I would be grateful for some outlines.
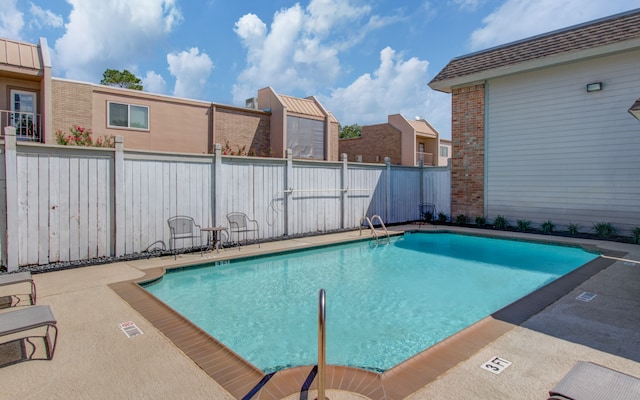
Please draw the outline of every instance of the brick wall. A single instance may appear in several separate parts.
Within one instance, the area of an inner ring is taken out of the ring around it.
[[[464,214],[472,220],[477,216],[484,215],[484,88],[483,84],[452,90],[452,159],[451,182],[451,216],[454,220],[457,215]]]
[[[212,152],[212,146],[216,143],[221,143],[225,149],[225,142],[228,142],[235,155],[239,148],[244,148],[248,155],[269,156],[271,152],[270,145],[270,114],[248,110],[247,111],[219,106],[215,106],[214,125],[214,143],[210,143],[209,152]]]
[[[356,155],[362,155],[362,162],[367,163],[384,163],[384,157],[391,157],[391,163],[398,165],[401,163],[401,138],[400,131],[386,123],[384,124],[362,126],[362,137],[353,139],[344,139],[339,141],[339,154],[346,153],[349,161],[355,161]]]
[[[52,121],[51,134],[47,135],[46,142],[55,144],[55,131],[60,130],[68,132],[71,125],[79,125],[88,129],[92,129],[92,87],[88,84],[57,80],[53,79],[51,83],[52,109]]]
[[[339,161],[339,124],[336,122],[331,122],[329,128],[329,149],[328,153],[329,153],[328,161]]]

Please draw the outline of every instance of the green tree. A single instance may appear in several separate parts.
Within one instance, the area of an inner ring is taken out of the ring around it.
[[[141,79],[137,77],[126,69],[122,71],[111,69],[106,69],[104,73],[103,72],[103,77],[100,83],[104,85],[113,86],[131,89],[136,90],[143,90],[143,86],[141,83]]]
[[[344,139],[361,137],[362,133],[362,128],[360,125],[356,124],[351,124],[353,125],[349,125],[345,126],[339,125],[339,138]]]

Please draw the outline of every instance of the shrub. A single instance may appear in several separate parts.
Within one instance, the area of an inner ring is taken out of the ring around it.
[[[55,135],[57,144],[62,145],[84,146],[101,147],[115,147],[115,139],[113,135],[104,135],[98,138],[94,141],[92,137],[92,129],[86,129],[78,125],[71,125],[69,134],[65,133],[61,130],[56,131]]]
[[[568,231],[571,235],[575,235],[579,233],[580,226],[579,225],[574,223],[570,223],[568,227]]]
[[[611,238],[616,235],[616,231],[615,227],[613,227],[611,223],[599,222],[601,223],[596,223],[593,225],[593,229],[599,237],[607,239]]]
[[[517,220],[516,230],[523,232],[530,230],[531,221],[525,220]]]
[[[508,221],[503,216],[499,215],[495,218],[494,223],[495,228],[500,229],[506,229],[509,225]]]
[[[551,234],[554,230],[555,226],[550,220],[546,220],[548,221],[542,223],[540,227],[544,235],[545,234]]]
[[[438,217],[437,221],[440,223],[446,223],[448,221],[448,217],[445,213],[441,212],[439,214],[438,212]]]
[[[463,225],[468,223],[468,218],[466,215],[462,214],[461,214],[457,216],[456,217],[456,223],[460,225]]]
[[[246,145],[245,145],[241,147],[237,144],[237,151],[234,151],[231,147],[228,140],[225,140],[224,146],[223,146],[222,150],[222,154],[225,155],[246,156],[248,155],[246,149]]]
[[[640,227],[637,227],[632,230],[632,239],[634,244],[640,244]]]
[[[487,224],[486,223],[487,220],[485,216],[476,216],[475,218],[475,222],[478,227],[483,227]]]

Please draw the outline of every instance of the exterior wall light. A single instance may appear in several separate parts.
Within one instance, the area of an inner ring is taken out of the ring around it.
[[[635,102],[630,108],[628,111],[629,113],[637,119],[640,120],[640,97],[639,99],[635,101]]]
[[[593,82],[595,83],[590,83],[586,85],[586,88],[587,92],[601,91],[602,89],[602,82]]]

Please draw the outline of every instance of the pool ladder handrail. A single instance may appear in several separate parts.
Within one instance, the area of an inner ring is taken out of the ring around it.
[[[320,288],[319,297],[318,333],[318,363],[317,367],[318,389],[317,400],[326,400],[325,393],[326,359],[326,328],[325,297],[325,290]]]
[[[386,238],[387,238],[387,242],[390,242],[390,236],[386,227],[380,216],[376,214],[371,219],[365,215],[361,216],[359,227],[359,232],[362,236],[362,224],[366,221],[371,230],[372,235],[376,238],[376,242],[380,241],[378,233],[375,228],[373,222],[377,219],[384,230]]]

